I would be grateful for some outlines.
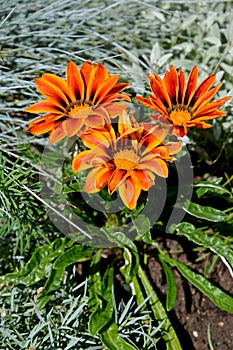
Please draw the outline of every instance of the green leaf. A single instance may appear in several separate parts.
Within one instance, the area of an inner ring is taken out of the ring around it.
[[[192,203],[191,201],[187,200],[184,204],[183,209],[189,214],[198,218],[203,219],[214,222],[220,222],[225,220],[226,216],[226,214],[220,210],[207,206],[202,206],[198,204]]]
[[[52,243],[37,248],[34,252],[32,256],[25,266],[18,272],[10,273],[1,278],[2,282],[6,282],[10,281],[16,283],[20,283],[25,284],[29,286],[37,282],[42,279],[45,275],[48,266],[52,261],[54,259],[63,253],[65,249],[69,247],[75,243],[65,237],[63,238],[58,238]]]
[[[173,272],[169,266],[163,261],[161,259],[161,263],[163,267],[163,269],[165,273],[167,285],[166,302],[166,307],[167,311],[168,311],[172,310],[175,304],[177,295],[177,289],[176,280]]]
[[[108,236],[109,240],[121,247],[124,247],[124,251],[123,253],[125,260],[125,264],[122,268],[121,266],[121,271],[125,278],[126,283],[130,283],[132,279],[133,276],[135,276],[138,270],[139,260],[138,251],[136,246],[131,239],[126,236],[123,232],[113,232],[115,231],[108,228],[103,230]]]
[[[184,277],[196,287],[214,303],[218,307],[227,312],[233,313],[233,298],[228,295],[215,286],[203,276],[192,271],[189,267],[184,264],[173,259],[163,254],[160,254],[160,258],[168,263],[172,266],[177,268]]]
[[[139,265],[139,257],[138,252],[136,247],[136,245],[134,250],[133,248],[133,250],[126,247],[125,247],[123,252],[124,260],[125,261],[124,266],[121,267],[120,270],[123,275],[125,279],[125,283],[128,284],[131,282],[133,277],[137,274]]]
[[[102,330],[112,319],[113,309],[114,308],[113,304],[112,291],[113,285],[114,269],[112,265],[108,267],[105,273],[103,280],[101,280],[99,264],[102,250],[100,250],[93,258],[92,267],[89,278],[89,289],[90,297],[88,306],[92,313],[89,320],[89,330],[92,335],[94,335]]]
[[[76,262],[81,262],[90,259],[90,255],[94,252],[93,248],[82,245],[76,245],[67,250],[61,255],[57,258],[53,265],[54,269],[58,269],[65,268],[69,265],[70,265]]]
[[[206,181],[202,181],[195,184],[194,187],[198,187],[198,189],[196,191],[197,195],[199,198],[205,194],[207,192],[213,192],[220,195],[226,193],[231,196],[231,193],[223,186],[219,185],[219,182],[223,179],[221,178],[219,178],[212,182]],[[220,181],[216,181],[216,180],[220,180]]]
[[[107,349],[116,350],[135,350],[135,348],[133,347],[121,337],[119,336],[118,331],[118,327],[114,322],[107,330],[102,332],[100,336],[102,341],[107,348]]]
[[[211,250],[221,258],[226,265],[230,271],[230,272],[233,277],[233,253],[232,249],[219,238],[214,236],[210,236],[195,228],[195,226],[189,223],[185,222],[183,222],[173,227],[172,229],[176,231],[179,235],[183,235],[196,244],[203,246],[206,248]]]
[[[57,258],[54,263],[44,287],[43,293],[39,297],[37,301],[37,307],[41,310],[52,297],[54,291],[59,289],[61,285],[62,280],[64,276],[65,271],[68,266],[77,262],[84,261],[90,258],[91,253],[94,252],[92,248],[80,245],[75,245],[69,249]]]
[[[160,322],[164,321],[164,322],[161,328],[161,334],[163,338],[166,343],[167,350],[182,350],[180,343],[167,315],[166,311],[163,306],[149,280],[146,274],[141,267],[140,265],[139,267],[138,274],[145,289],[147,296],[150,296],[149,302],[155,318],[158,322]]]
[[[140,215],[135,219],[133,221],[134,223],[139,236],[142,240],[144,242],[148,244],[150,244],[152,241],[150,229],[150,222],[149,218],[144,215]]]

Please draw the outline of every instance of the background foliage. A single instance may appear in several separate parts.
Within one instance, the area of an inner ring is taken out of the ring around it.
[[[224,82],[219,97],[233,93],[233,22],[232,1],[170,2],[111,0],[99,1],[85,0],[48,1],[42,0],[33,3],[28,0],[0,1],[0,198],[1,203],[0,218],[0,275],[14,274],[7,279],[7,288],[3,287],[0,299],[1,320],[0,337],[3,349],[22,349],[42,345],[46,349],[57,348],[68,349],[77,347],[81,348],[100,349],[107,344],[109,334],[93,330],[87,322],[91,314],[93,321],[103,311],[101,298],[97,297],[92,306],[89,296],[96,293],[86,283],[80,284],[74,266],[77,257],[65,264],[61,270],[56,269],[57,258],[74,248],[69,240],[65,240],[62,233],[48,220],[46,204],[40,197],[41,185],[38,178],[41,154],[48,141],[45,137],[33,137],[26,132],[28,122],[33,117],[22,110],[39,99],[33,79],[45,72],[50,72],[63,76],[68,61],[72,59],[79,67],[83,61],[89,59],[95,63],[102,61],[112,74],[120,73],[123,80],[131,81],[131,96],[148,91],[147,76],[152,70],[160,75],[172,64],[189,72],[193,65],[198,65],[201,79],[213,72],[217,72],[217,80]],[[194,168],[195,184],[192,201],[184,209],[187,213],[184,223],[170,229],[173,234],[183,235],[197,246],[220,257],[232,273],[232,177],[233,139],[232,102],[226,106],[227,117],[215,121],[212,129],[205,131],[193,131],[186,140]],[[163,331],[159,333],[149,311],[140,314],[137,305],[131,310],[133,299],[124,303],[109,297],[115,292],[103,281],[108,277],[113,279],[113,273],[110,267],[106,273],[96,277],[94,272],[89,272],[97,286],[104,285],[106,289],[97,291],[113,301],[106,313],[111,317],[114,312],[116,329],[110,331],[132,341],[129,346],[135,346],[138,340],[141,349],[154,348]],[[166,306],[168,311],[174,306],[176,293],[173,275],[169,266],[175,267],[185,276],[224,309],[232,311],[232,299],[222,294],[219,299],[219,290],[209,293],[208,281],[194,275],[176,260],[176,255],[169,258],[163,252],[158,250],[156,256],[164,267],[168,288]],[[131,263],[121,271],[127,286],[132,281],[138,298],[142,302],[151,291],[142,270],[140,276],[136,276],[137,255],[133,253],[135,246],[130,245],[124,252],[117,252],[123,261],[133,259]],[[154,244],[153,235],[157,232],[163,232],[168,215],[166,209],[160,221],[156,224],[150,235],[142,231],[138,222],[138,232],[144,242]],[[33,254],[43,255],[43,249],[51,254],[48,260],[43,259],[38,271],[36,262],[27,264]],[[41,301],[42,312],[32,299],[42,285],[45,289],[44,299],[40,292],[37,299]],[[23,279],[28,288],[22,284],[12,288],[10,280],[14,277]],[[80,254],[80,262],[89,264],[91,250]],[[139,287],[142,279],[145,284],[145,294],[140,296]],[[160,326],[166,327],[166,313],[162,314]],[[152,308],[153,316],[158,319],[157,310]],[[176,184],[171,181],[170,196]],[[100,309],[91,308],[96,304]],[[212,208],[213,200],[216,205]]]

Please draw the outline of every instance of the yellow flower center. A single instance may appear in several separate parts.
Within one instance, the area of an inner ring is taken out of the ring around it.
[[[172,120],[173,124],[178,126],[182,126],[187,125],[185,124],[191,120],[191,116],[189,112],[186,110],[181,110],[177,109],[179,110],[173,110],[170,114],[170,119]]]
[[[88,117],[93,111],[93,108],[91,102],[86,101],[84,102],[80,100],[81,101],[71,102],[70,104],[66,109],[72,118],[80,118],[84,119]]]
[[[114,162],[117,168],[120,169],[127,170],[127,171],[135,169],[138,165],[139,157],[132,149],[125,149],[116,153],[114,157]]]

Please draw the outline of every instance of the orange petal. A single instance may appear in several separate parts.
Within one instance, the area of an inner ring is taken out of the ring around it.
[[[62,139],[66,136],[64,131],[61,125],[59,125],[59,126],[55,128],[51,131],[49,139],[49,143],[50,145],[55,143],[56,142],[60,141]]]
[[[82,139],[84,143],[87,147],[92,148],[96,147],[98,145],[105,145],[105,148],[109,146],[111,140],[115,140],[116,138],[114,130],[111,125],[109,129],[106,127],[98,129],[93,129],[86,132],[82,135],[81,136]]]
[[[171,107],[172,107],[172,105],[170,97],[167,91],[165,83],[159,76],[154,74],[153,76],[149,76],[150,84],[152,90],[156,98],[159,99],[166,108]]]
[[[65,80],[58,76],[54,74],[48,73],[46,73],[42,75],[42,78],[50,82],[63,92],[66,96],[70,97],[69,91],[68,89],[67,82]]]
[[[208,123],[206,123],[203,121],[196,125],[197,128],[205,129],[213,127],[212,126],[212,125]]]
[[[198,124],[199,124],[199,122],[206,120],[213,120],[213,119],[222,117],[226,115],[226,113],[222,110],[213,110],[212,112],[208,112],[207,115],[204,115],[197,118],[192,119],[187,125],[189,128],[190,124],[192,126]]]
[[[100,190],[97,185],[96,180],[97,176],[99,172],[100,170],[101,172],[102,167],[98,167],[91,170],[88,174],[86,178],[86,182],[84,188],[83,188],[86,192],[91,193],[95,193],[99,191]]]
[[[208,91],[211,86],[213,85],[216,80],[216,76],[217,75],[213,74],[209,76],[202,81],[197,88],[190,102],[190,106],[193,107],[193,106],[198,99],[207,91]]]
[[[47,122],[45,118],[44,121],[33,123],[35,122],[30,123],[29,126],[28,131],[33,134],[36,135],[38,135],[49,132],[50,131],[54,128],[55,123],[54,121],[48,122]]]
[[[115,75],[117,76],[112,76],[110,77],[100,85],[98,87],[93,98],[93,102],[95,105],[99,105],[104,99],[108,93],[113,87],[117,81],[119,79],[120,75]]]
[[[154,121],[160,124],[161,125],[166,127],[166,131],[167,133],[167,128],[171,126],[173,124],[170,121],[160,114],[152,114],[148,116]]]
[[[93,166],[92,162],[95,155],[91,150],[87,150],[83,151],[74,157],[72,163],[72,168],[73,172],[77,172],[93,167]]]
[[[115,170],[112,175],[110,179],[109,180],[108,187],[110,194],[112,194],[124,179],[126,172],[125,170],[119,169],[115,169]]]
[[[212,100],[212,99],[217,93],[221,87],[222,85],[220,82],[216,87],[212,89],[207,91],[198,99],[197,100],[194,105],[192,109],[195,111],[201,108]]]
[[[148,108],[153,109],[153,106],[151,100],[147,98],[145,98],[141,96],[137,96],[134,98]]]
[[[102,64],[103,63],[98,63],[95,68],[95,74],[96,76],[94,80],[92,85],[92,89],[93,93],[95,93],[99,85],[104,81],[108,79],[110,75],[109,73]],[[92,98],[92,100],[94,96],[93,94]]]
[[[65,105],[63,104],[69,105],[69,100],[68,100],[66,95],[64,94],[62,90],[61,90],[49,81],[45,79],[43,77],[41,78],[35,78],[36,86],[39,92],[44,96],[49,99],[53,99],[52,100],[55,104],[56,102],[61,105]]]
[[[94,65],[90,62],[86,62],[88,61],[84,62],[80,70],[80,72],[82,79],[84,83],[84,95],[83,100],[86,99],[85,93],[88,86],[91,73],[94,67]]]
[[[104,104],[110,103],[116,101],[120,101],[125,100],[123,101],[131,102],[131,99],[128,95],[120,93],[112,94],[110,90],[107,95],[104,98],[101,103]]]
[[[114,118],[122,114],[122,112],[128,109],[128,106],[124,103],[118,102],[114,102],[116,103],[111,103],[104,106],[110,118]]]
[[[155,157],[154,159],[146,161],[142,160],[140,163],[140,168],[141,170],[145,170],[147,169],[160,176],[166,178],[168,177],[168,168],[166,163],[164,160]]]
[[[195,118],[200,117],[206,115],[206,116],[210,113],[216,110],[220,107],[228,100],[232,97],[229,96],[227,96],[225,97],[220,99],[213,102],[207,104],[201,108],[194,114]]]
[[[113,172],[113,170],[106,167],[102,167],[99,171],[96,176],[96,186],[99,190],[100,189],[104,188],[107,184]]]
[[[99,81],[97,76],[96,75],[96,66],[92,65],[92,69],[90,71],[88,81],[86,87],[86,91],[85,100],[90,101],[88,100],[93,100],[93,97],[95,93],[95,90],[92,88],[98,84],[98,87],[102,82],[103,81]],[[96,83],[96,80],[98,80],[98,83]],[[93,102],[94,104],[94,101]]]
[[[148,176],[147,175],[146,171],[139,170],[135,169],[136,170],[131,171],[131,175],[132,179],[135,184],[136,185],[140,188],[145,191],[148,191],[149,189],[153,184],[153,183],[152,179]]]
[[[186,81],[185,83],[185,75],[181,68],[180,68],[178,72],[178,79],[179,83],[178,94],[178,104],[183,104],[184,98],[184,94],[186,86],[185,85]]]
[[[128,83],[117,83],[119,84],[115,84],[112,88],[109,93],[113,95],[117,94],[122,91],[126,89],[126,88],[130,86],[130,84]]]
[[[173,105],[175,105],[179,102],[177,101],[178,95],[178,75],[176,70],[174,66],[170,66],[170,71],[166,71],[164,78],[164,82],[171,101]]]
[[[197,66],[194,66],[190,74],[188,79],[187,86],[184,98],[184,104],[187,105],[188,105],[196,89],[197,82],[198,76],[198,70]]]
[[[126,207],[132,210],[136,207],[138,198],[141,192],[141,188],[135,184],[131,178],[129,176],[119,187],[119,194],[122,200]]]
[[[105,123],[104,117],[102,116],[91,114],[93,115],[89,115],[88,118],[85,119],[85,123],[88,128],[100,128],[104,126],[104,121]]]
[[[84,121],[84,120],[80,118],[81,119],[72,119],[70,118],[62,122],[62,127],[65,133],[68,137],[71,137],[75,135],[79,132],[83,125]]]
[[[120,135],[122,137],[128,134],[126,133],[128,132],[133,132],[135,129],[132,125],[131,123],[129,114],[125,111],[119,116],[118,125],[118,132]]]
[[[165,160],[171,160],[170,154],[168,148],[164,146],[159,146],[152,150],[152,154],[153,153],[155,157],[158,157]]]
[[[167,134],[165,130],[161,127],[160,126],[156,126],[152,128],[150,133],[148,133],[140,140],[140,144],[143,153],[146,152],[150,151],[159,145],[163,141]]]
[[[165,146],[168,150],[171,155],[174,154],[175,154],[181,151],[182,147],[182,143],[181,141],[179,142],[167,142],[166,141]]]
[[[74,102],[77,100],[84,100],[84,84],[83,79],[78,68],[73,61],[70,61],[68,64],[66,74],[68,86],[71,98],[72,98],[73,102]]]
[[[155,97],[151,95],[150,94],[149,99],[150,99],[152,103],[152,107],[151,108],[156,111],[160,113],[165,116],[168,115],[167,107],[164,105],[162,101]]]
[[[48,112],[57,114],[61,114],[64,110],[64,108],[60,105],[58,103],[54,104],[54,103],[48,100],[44,100],[37,102],[25,109],[25,111],[33,113],[39,113]]]

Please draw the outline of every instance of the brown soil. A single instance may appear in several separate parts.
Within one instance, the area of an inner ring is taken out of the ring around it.
[[[174,269],[178,289],[178,293],[176,303],[174,309],[169,314],[170,319],[178,335],[183,350],[210,350],[211,348],[208,343],[208,326],[209,324],[211,340],[214,350],[233,350],[233,315],[223,311],[217,307],[197,289],[186,280]],[[233,287],[232,278],[228,270],[223,263],[219,260],[209,278],[211,282],[227,293],[233,296]],[[166,287],[166,282],[160,265],[154,257],[152,252],[148,267],[151,278],[154,283],[154,287],[162,299],[165,299]],[[160,245],[165,247],[170,251],[179,251],[182,247],[176,240],[168,239],[161,239]],[[197,258],[201,253],[197,252],[197,256],[187,258],[187,254],[179,254],[178,259],[184,263],[189,263]],[[198,272],[203,274],[205,262],[203,259],[201,262],[191,264],[191,267]],[[189,252],[189,249],[184,250]]]

